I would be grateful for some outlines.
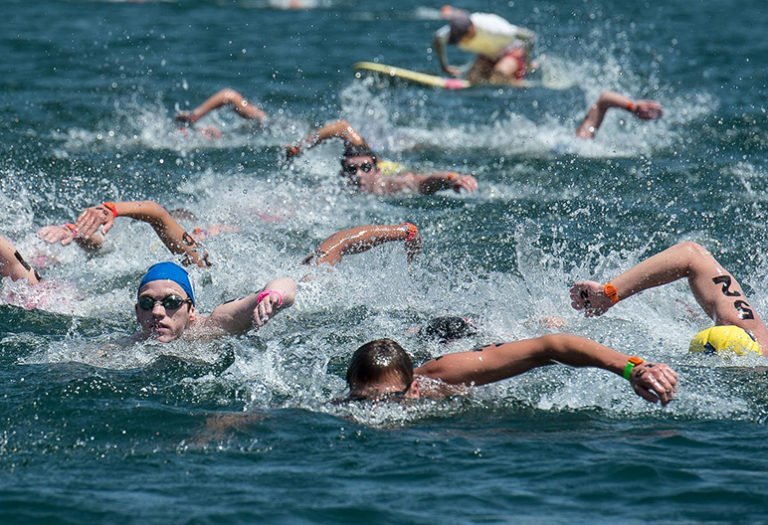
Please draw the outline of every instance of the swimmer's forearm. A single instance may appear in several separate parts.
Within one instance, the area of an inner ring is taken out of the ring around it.
[[[344,255],[359,253],[369,250],[374,247],[388,242],[399,241],[405,241],[417,234],[410,233],[409,227],[403,224],[398,225],[366,225],[343,230],[335,233],[322,242],[317,250],[318,256],[314,263],[336,265]]]
[[[0,236],[0,276],[5,277],[10,277],[14,282],[25,278],[31,284],[37,284],[39,281],[39,276],[35,270],[26,262],[13,244],[6,238]]]
[[[260,293],[254,292],[242,298],[222,304],[215,309],[206,321],[209,326],[219,328],[230,334],[242,334],[254,327],[254,316],[258,311]],[[288,277],[271,280],[263,287],[261,291],[277,292],[273,295],[269,295],[271,299],[279,297],[279,300],[273,300],[271,304],[272,316],[295,303],[296,285],[294,280]],[[262,301],[268,299],[262,297]]]
[[[201,249],[191,236],[177,223],[165,208],[153,201],[129,201],[113,203],[118,216],[124,216],[150,224],[164,244],[172,253],[186,255],[190,262],[200,267],[210,266],[205,250]]]

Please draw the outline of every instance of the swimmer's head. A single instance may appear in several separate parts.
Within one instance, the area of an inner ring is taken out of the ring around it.
[[[341,159],[341,170],[340,175],[346,178],[349,183],[354,185],[358,185],[360,181],[360,171],[365,173],[378,172],[377,160],[377,156],[368,146],[350,145],[346,146]]]
[[[140,282],[135,309],[137,321],[141,327],[143,336],[164,343],[178,339],[195,320],[196,316],[194,293],[190,279],[186,271],[175,263],[166,262],[156,264],[149,269]]]
[[[413,365],[411,359],[402,347],[396,342],[390,339],[379,339],[367,343],[358,348],[353,355],[348,368],[346,377],[351,399],[379,399],[389,397],[404,397],[410,389],[413,381]]]
[[[751,333],[739,327],[731,325],[716,326],[703,330],[695,335],[691,341],[689,349],[690,352],[702,352],[708,354],[722,354],[728,352],[732,352],[738,355],[747,355],[751,353],[762,355],[759,344]]]
[[[474,27],[468,12],[461,9],[455,8],[449,5],[445,5],[441,10],[441,17],[449,21],[450,27],[450,32],[448,42],[450,44],[456,44],[459,42],[472,31]]]
[[[172,262],[159,262],[150,267],[140,281],[137,294],[141,293],[142,288],[149,283],[154,281],[165,280],[171,281],[177,284],[185,293],[190,300],[192,306],[196,306],[193,286],[189,275],[186,270],[177,264]]]
[[[428,324],[423,327],[420,333],[426,337],[431,339],[435,339],[445,343],[465,337],[476,335],[477,331],[473,323],[469,319],[456,316],[441,316],[430,320]]]

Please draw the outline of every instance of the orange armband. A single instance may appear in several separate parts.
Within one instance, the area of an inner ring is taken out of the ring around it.
[[[405,240],[407,242],[413,241],[418,235],[418,228],[413,224],[409,222],[405,222],[400,226],[404,227],[407,234]]]
[[[114,202],[105,202],[101,205],[109,210],[112,214],[114,219],[118,217],[118,213],[115,205]]]
[[[627,103],[625,107],[628,112],[634,113],[636,106],[634,102],[632,101],[631,101]]]
[[[603,287],[603,292],[611,301],[614,304],[618,303],[620,299],[616,288],[609,280]]]

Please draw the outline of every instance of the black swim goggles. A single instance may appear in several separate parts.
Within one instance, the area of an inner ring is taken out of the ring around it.
[[[137,303],[139,308],[145,311],[149,311],[153,309],[155,304],[158,302],[163,306],[165,310],[176,310],[186,303],[192,304],[191,298],[184,299],[177,295],[172,294],[160,299],[155,299],[146,295],[139,297]]]
[[[352,175],[356,174],[360,170],[366,173],[368,173],[372,171],[374,167],[374,164],[366,162],[361,164],[342,164],[342,171],[347,174]]]

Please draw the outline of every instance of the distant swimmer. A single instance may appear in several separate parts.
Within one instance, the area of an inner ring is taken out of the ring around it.
[[[477,190],[477,182],[474,176],[445,171],[426,174],[413,173],[399,164],[388,161],[379,161],[378,156],[371,150],[366,141],[347,121],[342,119],[328,124],[311,133],[300,142],[286,148],[286,156],[290,159],[331,138],[338,138],[342,140],[345,147],[341,160],[341,175],[350,186],[362,192],[378,194],[389,194],[401,192],[410,192],[424,194],[432,194],[440,190],[451,189],[456,192],[465,191],[471,192]]]
[[[256,121],[262,125],[266,124],[268,118],[265,112],[245,99],[241,94],[231,88],[226,88],[219,91],[210,97],[192,111],[190,112],[181,112],[176,115],[175,120],[182,123],[192,126],[199,120],[212,111],[225,106],[231,107],[235,113],[243,119]],[[221,132],[215,127],[209,126],[201,130],[202,133],[210,138],[217,138],[221,136]]]
[[[641,262],[605,284],[592,281],[577,281],[570,290],[573,308],[584,311],[587,317],[599,316],[618,303],[646,289],[663,285],[687,277],[689,286],[695,298],[706,314],[713,319],[715,325],[700,332],[691,340],[690,351],[695,352],[713,353],[730,351],[740,355],[752,353],[768,357],[768,330],[755,308],[749,302],[741,286],[732,274],[722,267],[709,251],[695,242],[688,241],[677,244]]]
[[[446,5],[441,10],[441,17],[450,22],[434,33],[433,46],[443,72],[458,78],[462,73],[459,68],[449,65],[446,58],[446,45],[455,45],[461,50],[475,54],[476,58],[466,77],[471,83],[519,84],[534,66],[531,59],[536,37],[535,33],[528,29],[514,25],[496,14],[482,13],[472,13]]]
[[[612,108],[618,108],[623,109],[641,120],[655,120],[660,118],[663,114],[663,109],[660,103],[652,100],[634,100],[615,92],[605,91],[600,96],[598,100],[590,108],[586,116],[576,131],[577,137],[581,138],[590,139],[594,138],[597,131],[600,127],[608,110]]]
[[[447,354],[414,368],[410,357],[398,343],[390,339],[373,340],[359,347],[352,356],[346,375],[350,400],[366,400],[376,402],[420,398],[439,398],[464,393],[467,387],[478,386],[496,382],[522,374],[533,369],[554,364],[562,364],[575,367],[596,367],[609,371],[628,380],[637,395],[649,402],[667,404],[674,398],[677,386],[677,374],[665,364],[647,362],[636,356],[629,356],[585,338],[567,334],[553,334],[530,339],[483,346],[469,351]]]

